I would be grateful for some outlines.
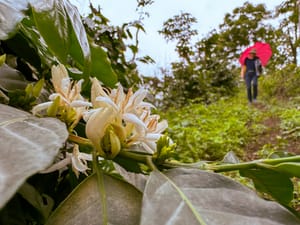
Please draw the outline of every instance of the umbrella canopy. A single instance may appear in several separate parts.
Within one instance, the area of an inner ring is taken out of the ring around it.
[[[272,55],[272,51],[270,45],[267,43],[260,42],[256,42],[255,44],[249,47],[243,51],[240,57],[239,61],[241,65],[244,65],[245,60],[249,54],[252,49],[256,50],[256,56],[259,57],[260,60],[262,64],[262,66],[266,66],[266,65],[271,57]]]

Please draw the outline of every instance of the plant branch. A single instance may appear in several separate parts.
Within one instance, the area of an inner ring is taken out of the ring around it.
[[[108,225],[107,211],[106,196],[105,188],[104,183],[104,176],[103,172],[99,167],[97,152],[94,148],[93,155],[93,169],[97,176],[97,182],[99,193],[101,199],[102,211],[102,219],[103,225]]]
[[[147,162],[147,157],[149,157],[149,155],[145,155],[132,152],[121,150],[119,154],[119,156],[123,157],[124,158],[134,159],[135,160],[139,162],[147,164],[148,160]]]
[[[218,165],[206,164],[204,167],[204,169],[208,170],[212,170],[215,172],[221,172],[237,170],[243,169],[260,168],[265,166],[263,165],[274,165],[287,162],[300,162],[300,156],[291,156],[293,157],[288,157],[273,159],[265,159],[257,160],[249,162],[240,163],[234,164],[228,164]]]
[[[93,145],[89,139],[74,135],[75,134],[69,134],[68,140],[75,143],[80,145],[93,146]]]

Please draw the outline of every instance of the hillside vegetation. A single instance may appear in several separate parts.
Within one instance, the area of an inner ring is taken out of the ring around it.
[[[275,151],[298,153],[300,149],[298,146],[300,131],[300,119],[299,100],[298,96],[300,85],[300,76],[298,72],[298,68],[288,68],[259,78],[259,102],[251,105],[247,104],[245,87],[243,83],[240,84],[238,94],[232,97],[225,97],[211,104],[207,104],[191,103],[183,108],[177,109],[171,108],[163,115],[169,122],[169,134],[178,145],[178,154],[182,161],[191,162],[201,160],[220,160],[224,155],[230,151],[234,151],[237,155],[244,159],[252,159],[266,155]]]

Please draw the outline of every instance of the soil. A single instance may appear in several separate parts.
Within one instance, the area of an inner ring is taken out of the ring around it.
[[[278,146],[279,144],[279,137],[283,137],[284,136],[281,129],[280,128],[280,118],[276,116],[271,116],[262,121],[261,124],[265,127],[264,132],[260,134],[252,138],[252,139],[245,147],[245,153],[246,151],[245,160],[247,161],[254,160],[259,158],[257,151],[261,150],[265,145],[274,146]],[[283,151],[296,154],[300,154],[300,139],[286,138],[287,140],[286,145],[285,143]],[[268,109],[262,104],[260,103],[261,104],[256,104],[253,106],[262,111],[267,112]]]

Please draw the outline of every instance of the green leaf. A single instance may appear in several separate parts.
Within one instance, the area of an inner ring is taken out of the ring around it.
[[[5,62],[6,58],[6,54],[4,54],[0,56],[0,66],[2,66]]]
[[[27,200],[27,202],[31,204],[43,217],[44,221],[49,216],[54,205],[54,200],[50,197],[44,194],[41,195],[33,186],[26,182],[19,188],[18,192],[23,198]]]
[[[32,14],[35,22],[36,28],[37,26],[39,32],[43,38],[46,42],[51,52],[56,56],[57,56],[61,63],[66,64],[67,60],[69,45],[69,30],[68,17],[64,7],[64,1],[55,0],[51,0],[47,1],[43,0],[44,1],[39,1],[32,5]]]
[[[77,62],[82,64],[83,65],[89,64],[91,59],[91,56],[89,44],[87,37],[87,35],[84,27],[82,23],[81,17],[76,7],[69,2],[70,1],[65,1],[65,8],[69,18],[70,23],[72,30],[71,35],[70,54]]]
[[[123,167],[116,163],[114,163],[114,165],[115,169],[120,176],[127,182],[131,184],[140,191],[142,192],[144,191],[147,179],[147,176],[143,174],[137,173],[127,172],[129,171],[123,168]]]
[[[34,20],[36,26],[38,31],[42,36],[53,55],[57,56],[62,63],[66,64],[68,56],[71,56],[77,63],[83,67],[86,66],[85,68],[89,68],[90,61],[91,57],[89,43],[87,37],[87,35],[81,20],[81,17],[76,7],[72,5],[69,1],[63,0],[65,1],[53,0],[49,1],[43,0],[44,1],[35,2],[32,6],[32,13]]]
[[[37,68],[41,68],[40,67],[41,62],[51,68],[52,63],[55,58],[53,53],[49,50],[48,46],[36,27],[32,16],[23,19],[23,21],[19,24],[20,30],[20,34],[16,34],[21,37],[13,37],[12,40],[8,40],[8,46],[14,50],[18,56],[22,57],[27,60],[33,65]],[[21,48],[18,46],[20,45],[24,46]],[[38,54],[39,58],[36,55]],[[20,50],[24,49],[24,51]],[[25,46],[28,45],[28,47]]]
[[[240,171],[241,176],[247,177],[252,179],[256,189],[261,192],[267,193],[280,203],[284,205],[288,205],[291,201],[293,198],[293,184],[289,177],[284,174],[281,173],[270,169],[265,168],[261,168],[257,169],[241,170]]]
[[[17,70],[10,67],[6,64],[3,64],[0,68],[0,89],[1,89],[8,92],[11,91],[18,90],[16,89],[24,90],[26,87],[28,83],[24,78],[22,74]]]
[[[79,225],[83,224],[96,225],[102,224],[101,202],[98,188],[96,175],[94,174],[81,183],[54,212],[50,217],[46,224],[49,225]],[[118,180],[104,174],[104,183],[107,195],[107,202],[108,220],[110,225],[132,225],[139,224],[139,220],[142,196],[140,192],[128,183]]]
[[[95,77],[106,85],[110,87],[114,87],[118,80],[118,78],[116,74],[113,70],[111,66],[111,64],[105,51],[100,47],[95,45],[96,44],[91,44],[90,49],[91,47],[91,58],[92,56],[91,63],[91,68],[90,72],[92,77]]]
[[[28,177],[48,167],[52,162],[57,154],[59,149],[67,138],[68,134],[65,124],[54,118],[37,118],[28,113],[6,105],[0,104],[0,141],[1,145],[0,150],[0,175],[1,179],[0,192],[0,208],[2,208],[5,204],[14,194],[17,190]]]
[[[1,1],[0,4],[0,19],[1,17],[0,26],[0,40],[5,40],[11,37],[14,33],[16,31],[17,25],[23,18],[25,16],[23,11],[27,10],[28,6],[28,1],[26,0],[15,0],[13,1]]]
[[[281,163],[275,166],[270,167],[270,169],[277,171],[281,173],[287,174],[290,177],[296,177],[300,178],[300,163],[294,162],[288,162],[286,163]]]
[[[115,162],[127,170],[127,171],[137,173],[143,173],[139,162],[133,159],[127,158],[122,157],[121,155],[117,155],[114,159],[114,163]]]
[[[256,193],[236,182],[219,174],[192,169],[172,169],[163,174],[157,171],[152,172],[148,181],[144,192],[141,219],[141,225],[156,224],[156,225],[169,224],[206,224],[213,225],[228,224],[233,225],[248,224],[263,225],[267,224],[272,225],[284,224],[295,225],[300,223],[299,219],[276,202],[268,201],[259,198]],[[200,222],[199,217],[204,221]]]

